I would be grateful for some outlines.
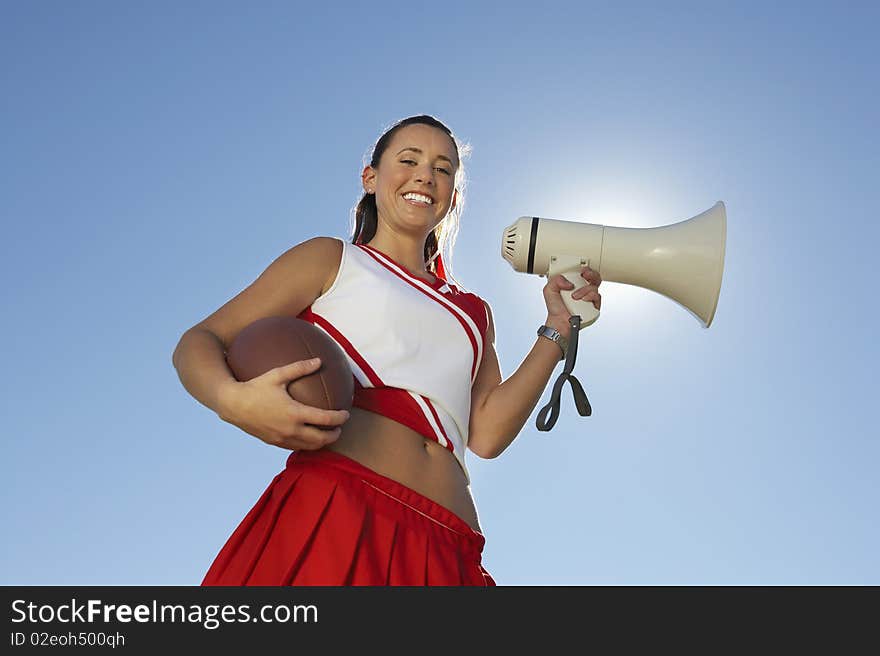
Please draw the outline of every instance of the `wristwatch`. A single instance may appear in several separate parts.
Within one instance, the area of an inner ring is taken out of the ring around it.
[[[546,325],[541,325],[537,331],[537,335],[545,337],[556,343],[562,351],[562,355],[560,361],[566,357],[568,345],[568,340],[564,337],[555,329]]]

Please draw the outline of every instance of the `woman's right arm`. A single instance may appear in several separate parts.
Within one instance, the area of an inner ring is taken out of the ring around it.
[[[226,347],[217,335],[206,329],[195,326],[185,332],[178,344],[172,357],[173,363],[183,386],[195,399],[218,414],[220,418],[225,420],[229,410],[229,394],[237,382],[227,364],[225,356]]]
[[[277,258],[252,284],[212,314],[186,331],[176,346],[172,360],[182,384],[195,399],[218,414],[220,418],[267,442],[288,448],[318,448],[337,432],[318,429],[306,424],[337,426],[347,420],[348,412],[319,409],[298,403],[286,393],[286,381],[312,372],[317,368],[303,361],[277,368],[247,382],[237,382],[227,364],[225,354],[239,332],[258,319],[271,316],[297,316],[317,298],[335,275],[343,246],[338,240],[326,237],[315,237],[290,249]]]

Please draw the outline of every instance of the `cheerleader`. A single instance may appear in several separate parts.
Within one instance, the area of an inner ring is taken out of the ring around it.
[[[511,444],[536,405],[561,355],[559,343],[540,336],[515,373],[503,381],[494,345],[495,331],[490,304],[462,287],[446,270],[441,252],[451,252],[463,206],[464,171],[461,160],[468,150],[442,122],[425,114],[400,120],[380,137],[361,176],[364,193],[355,210],[355,224],[350,241],[316,236],[281,253],[251,285],[183,335],[174,353],[173,362],[185,390],[223,419],[266,443],[290,451],[285,464],[215,556],[201,585],[478,585],[496,585],[481,559],[485,540],[471,491],[466,450],[481,458],[495,458]],[[285,392],[288,382],[317,370],[321,363],[297,361],[245,382],[237,382],[225,362],[225,353],[239,331],[257,319],[280,315],[296,316],[322,329],[345,353],[354,376],[355,392],[351,411],[331,411],[299,404]],[[574,286],[559,274],[549,279],[543,290],[548,325],[567,339],[569,314],[559,293]],[[585,266],[581,274],[589,283],[572,296],[601,305],[599,274]]]

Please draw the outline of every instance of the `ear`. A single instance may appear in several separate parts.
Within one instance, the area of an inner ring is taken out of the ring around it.
[[[457,203],[458,196],[458,192],[457,188],[454,192],[452,200],[451,208],[449,209],[455,209]]]
[[[367,165],[362,172],[362,181],[363,187],[365,194],[369,189],[375,194],[375,183],[376,173],[372,166]]]

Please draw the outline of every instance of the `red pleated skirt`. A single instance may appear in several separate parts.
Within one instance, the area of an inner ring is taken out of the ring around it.
[[[206,586],[273,586],[290,585],[341,586],[345,585],[458,586],[462,585],[495,586],[494,580],[480,563],[485,537],[451,511],[419,493],[334,451],[292,451],[284,470],[277,475],[216,556],[201,585]]]

